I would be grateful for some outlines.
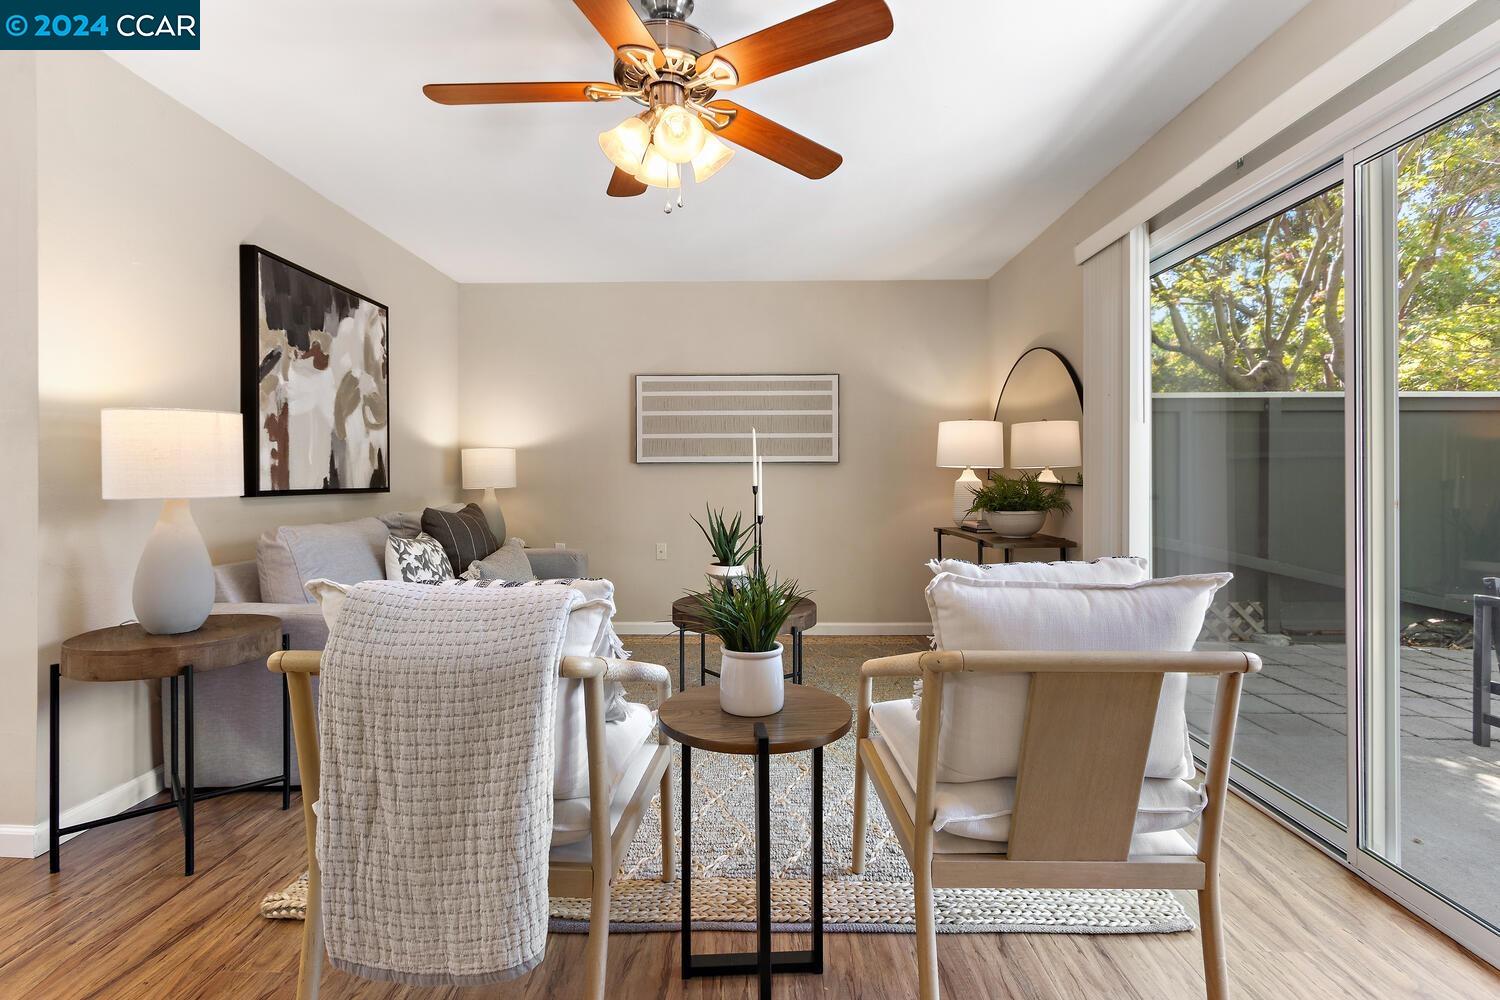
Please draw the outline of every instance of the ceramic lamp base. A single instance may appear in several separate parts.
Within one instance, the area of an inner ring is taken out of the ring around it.
[[[194,631],[202,625],[212,609],[214,598],[214,580],[209,554],[191,513],[188,500],[167,500],[139,561],[133,582],[132,601],[135,615],[142,628],[150,634],[171,635]]]
[[[972,468],[964,470],[963,474],[955,481],[953,492],[952,514],[955,525],[963,527],[967,521],[972,524],[979,520],[979,516],[969,512],[974,500],[974,493],[983,485]]]

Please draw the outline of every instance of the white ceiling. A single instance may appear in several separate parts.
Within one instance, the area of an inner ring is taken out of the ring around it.
[[[1308,0],[1076,0],[1057,2],[890,0],[896,31],[884,42],[745,87],[733,99],[844,154],[844,166],[815,183],[744,150],[713,180],[687,190],[685,211],[666,217],[661,192],[619,201],[604,194],[611,170],[595,138],[632,112],[625,104],[443,107],[423,98],[424,82],[610,79],[610,50],[568,0],[204,0],[202,52],[117,52],[121,63],[446,273],[462,282],[987,278],[1193,99],[1297,11]],[[818,5],[816,0],[699,0],[692,21],[722,44]]]

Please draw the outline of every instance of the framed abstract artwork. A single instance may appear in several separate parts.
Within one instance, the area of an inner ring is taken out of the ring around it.
[[[753,428],[763,460],[769,463],[837,463],[839,459],[839,375],[751,374],[747,375],[636,375],[635,380],[635,459],[637,463],[750,463]]]
[[[390,491],[389,373],[388,310],[385,305],[254,245],[240,246],[241,317],[241,407],[245,420],[245,496],[271,496]]]

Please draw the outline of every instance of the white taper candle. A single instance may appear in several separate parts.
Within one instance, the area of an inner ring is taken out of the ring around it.
[[[756,428],[752,427],[752,488],[758,487],[760,483],[760,473],[758,455],[758,441]]]

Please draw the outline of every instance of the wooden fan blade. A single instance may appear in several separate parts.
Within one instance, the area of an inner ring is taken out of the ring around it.
[[[609,45],[616,50],[624,46],[639,46],[659,53],[659,47],[641,20],[630,0],[574,0],[575,4]]]
[[[731,122],[722,128],[715,128],[716,135],[761,155],[811,179],[820,179],[829,175],[843,163],[841,155],[735,103],[725,100],[716,100],[707,105],[712,110],[734,112]],[[704,121],[712,127],[714,123],[705,117]]]
[[[699,57],[696,67],[700,73],[706,70],[716,56],[734,65],[740,86],[885,39],[893,32],[892,15],[883,0],[837,0],[831,3],[730,43]]]
[[[590,82],[523,82],[519,83],[480,83],[428,84],[423,87],[423,94],[437,103],[448,105],[501,104],[560,102],[589,102],[588,89],[592,87],[615,91],[619,90],[616,85]]]
[[[607,189],[607,194],[611,197],[621,198],[638,196],[646,192],[647,185],[621,169],[615,168]]]

